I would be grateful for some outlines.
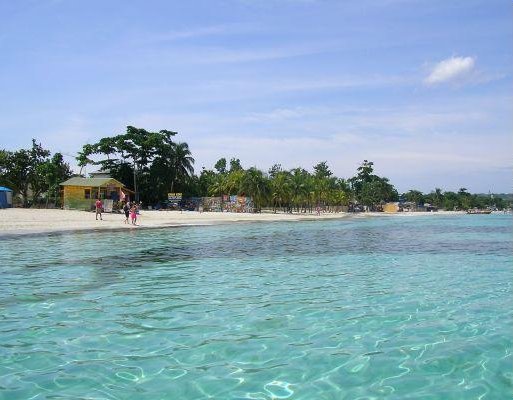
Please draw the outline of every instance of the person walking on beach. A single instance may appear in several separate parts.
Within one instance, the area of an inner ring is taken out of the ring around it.
[[[97,221],[98,219],[98,215],[100,216],[100,220],[102,220],[102,217],[103,205],[100,199],[98,197],[95,203],[96,214],[95,215]]]
[[[137,219],[137,207],[135,203],[134,203],[130,209],[131,224],[136,225]]]
[[[127,224],[129,223],[130,207],[130,206],[129,202],[125,202],[123,209],[125,215],[125,219],[124,223]]]

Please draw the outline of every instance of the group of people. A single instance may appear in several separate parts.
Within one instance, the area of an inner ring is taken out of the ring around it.
[[[139,208],[138,204],[136,202],[132,202],[126,201],[123,206],[123,211],[125,215],[125,221],[124,219],[125,224],[128,224],[130,219],[132,225],[137,225],[137,216]],[[96,220],[98,220],[98,217],[102,220],[103,205],[102,201],[98,198],[95,203],[96,216]]]

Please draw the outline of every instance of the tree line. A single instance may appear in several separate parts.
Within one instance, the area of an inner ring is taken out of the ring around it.
[[[50,203],[54,206],[59,205],[60,198],[59,193],[60,188],[59,184],[70,177],[72,173],[70,166],[65,162],[61,153],[54,153],[52,156],[50,151],[44,148],[33,139],[31,148],[25,149],[21,149],[14,151],[10,151],[3,149],[0,150],[0,186],[5,186],[13,190],[15,195],[19,198],[23,207],[26,207],[43,202],[47,207]]]
[[[411,190],[403,194],[402,198],[407,201],[417,204],[424,204],[428,203],[433,205],[438,208],[448,210],[465,210],[475,208],[484,209],[488,207],[500,209],[511,207],[511,196],[506,195],[478,194],[470,194],[466,188],[460,188],[458,192],[448,191],[444,192],[439,188],[435,188],[432,192],[425,194],[418,190]]]
[[[237,195],[252,197],[256,212],[266,208],[288,212],[311,212],[318,207],[328,211],[350,209],[356,205],[364,206],[369,210],[379,210],[383,203],[402,200],[421,205],[428,202],[436,207],[450,210],[492,206],[502,208],[508,205],[502,198],[469,194],[465,187],[456,192],[444,192],[438,188],[427,194],[414,189],[400,195],[389,179],[375,174],[373,162],[366,160],[357,168],[354,176],[347,179],[335,177],[325,160],[314,165],[311,172],[301,167],[286,170],[278,163],[265,172],[255,167],[245,169],[238,158],[220,158],[211,169],[202,168],[199,174],[194,173],[194,159],[187,143],[174,140],[178,132],[163,130],[153,132],[139,128],[128,126],[125,133],[102,138],[95,143],[83,145],[76,157],[77,164],[80,168],[79,175],[83,176],[85,168],[90,165],[105,171],[135,192],[138,200],[150,206],[166,200],[168,192],[181,192],[186,197],[199,197]],[[52,154],[33,139],[31,148],[14,151],[0,150],[0,185],[11,187],[21,200],[21,204],[26,207],[34,204],[59,205],[59,184],[73,175],[61,153]]]

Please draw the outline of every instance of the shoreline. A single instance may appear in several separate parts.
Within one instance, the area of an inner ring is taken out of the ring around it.
[[[82,232],[99,232],[118,231],[126,229],[141,229],[174,228],[193,226],[209,226],[223,224],[258,222],[296,222],[303,221],[357,219],[375,217],[397,217],[447,215],[461,215],[465,212],[446,211],[428,212],[382,213],[373,212],[359,213],[325,213],[320,215],[312,214],[302,214],[266,213],[258,214],[207,212],[185,211],[163,211],[143,210],[138,217],[139,225],[125,224],[123,214],[103,213],[103,221],[95,219],[95,213],[82,211],[53,209],[33,209],[11,208],[0,210],[0,237],[34,236],[52,234],[62,234]]]

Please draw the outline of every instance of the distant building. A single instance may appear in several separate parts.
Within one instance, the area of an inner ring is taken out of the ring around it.
[[[383,205],[383,211],[386,213],[394,213],[402,211],[402,210],[398,202],[390,202]]]
[[[423,206],[419,206],[417,203],[408,201],[406,201],[401,203],[400,202],[400,206],[404,212],[409,212],[424,211]]]
[[[0,208],[8,208],[12,207],[13,203],[13,191],[10,189],[6,187],[0,186]]]
[[[431,204],[427,203],[425,203],[424,206],[425,207],[425,211],[430,212],[436,212],[438,211],[438,207],[435,206]]]
[[[128,189],[120,182],[113,178],[93,178],[73,177],[60,184],[62,188],[61,193],[61,198],[64,209],[91,210],[94,206],[96,199],[109,200],[116,202],[120,200],[128,200],[134,192]]]

